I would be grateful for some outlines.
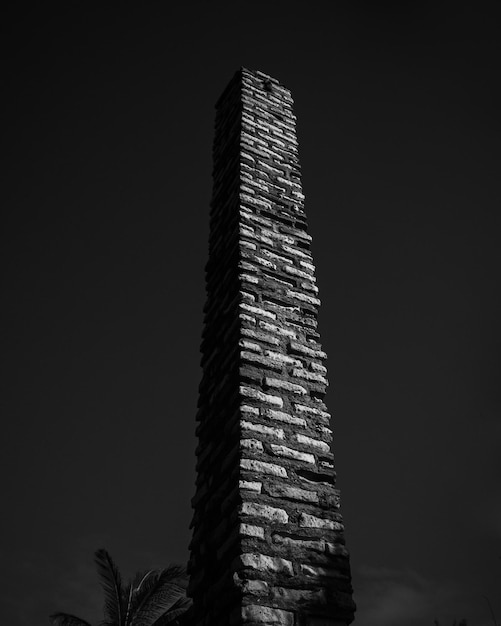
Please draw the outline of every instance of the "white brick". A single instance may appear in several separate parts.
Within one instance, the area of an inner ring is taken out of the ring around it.
[[[281,397],[276,396],[264,393],[258,390],[242,385],[240,387],[240,394],[245,397],[251,398],[259,401],[270,404],[279,408],[283,408],[283,401]]]
[[[279,326],[269,323],[263,321],[259,321],[258,326],[264,330],[282,335],[288,337],[295,339],[297,337],[297,333],[291,329]]]
[[[260,252],[261,255],[273,260],[273,261],[281,263],[286,263],[285,268],[291,267],[293,264],[293,260],[283,256],[274,253],[266,249],[262,249]],[[309,278],[311,281],[311,275],[304,273],[304,278]],[[288,269],[284,270],[288,272]],[[301,270],[296,270],[299,272]],[[294,272],[290,272],[291,274]]]
[[[261,331],[256,331],[251,329],[245,328],[241,328],[241,334],[247,337],[250,337],[254,339],[262,341],[269,344],[277,346],[280,344],[280,340],[278,338]]]
[[[308,391],[302,386],[285,380],[277,379],[269,377],[265,377],[265,383],[266,387],[285,391],[300,395],[307,395]]]
[[[316,358],[323,359],[327,358],[326,353],[319,349],[313,348],[298,342],[294,341],[290,341],[289,344],[291,351],[299,353],[312,358]]]
[[[289,274],[297,277],[314,281],[315,279],[312,275],[307,272],[298,269],[292,265],[288,266],[284,266],[284,271]]]
[[[258,344],[244,339],[240,339],[239,342],[240,347],[259,353],[260,352],[262,352],[262,347]]]
[[[241,489],[255,492],[257,493],[261,493],[262,484],[261,482],[253,481],[239,480],[239,489]]]
[[[285,524],[288,523],[289,518],[287,513],[284,509],[273,507],[268,505],[264,505],[253,502],[243,502],[240,507],[240,512],[244,515],[259,517],[265,518],[269,522],[273,522]]]
[[[260,412],[259,408],[246,405],[241,405],[240,410],[243,413],[245,413],[257,416],[261,413]]]
[[[321,302],[318,298],[299,292],[291,290],[287,290],[286,294],[287,296],[312,305],[319,306]]]
[[[318,416],[323,417],[328,419],[332,416],[328,412],[324,411],[311,407],[299,404],[294,404],[294,409],[296,412],[313,416]]]
[[[321,374],[313,372],[308,371],[303,368],[294,368],[292,372],[292,376],[295,377],[301,378],[308,381],[319,383],[323,385],[328,386],[328,382],[326,378]]]
[[[299,263],[301,267],[302,267],[306,269],[312,273],[314,273],[315,269],[314,265],[312,263],[305,261],[300,261]]]
[[[301,362],[296,358],[280,353],[270,350],[265,350],[264,355],[282,364],[286,365],[301,366]]]
[[[318,495],[316,492],[303,489],[290,485],[285,485],[281,483],[274,483],[264,487],[265,492],[272,497],[283,498],[305,502],[314,503],[318,503],[319,501]]]
[[[251,451],[262,452],[264,451],[263,445],[260,440],[252,439],[241,439],[240,444],[241,449],[246,449]]]
[[[239,305],[240,309],[252,314],[270,318],[271,319],[276,319],[276,314],[261,308],[252,306],[245,303],[240,303]]]
[[[241,426],[243,430],[249,430],[253,432],[258,433],[263,435],[275,437],[279,439],[284,439],[285,434],[283,428],[277,428],[255,423],[242,420],[241,422]]]
[[[315,516],[304,513],[300,513],[299,523],[299,527],[316,528],[332,530],[343,530],[343,525],[336,521],[327,519],[319,518]]]
[[[244,248],[246,248],[250,250],[255,251],[257,250],[257,246],[254,243],[243,240],[240,241],[240,246]]]
[[[264,529],[258,526],[247,524],[241,523],[239,529],[240,535],[252,537],[260,538],[264,539]]]
[[[288,414],[284,412],[271,409],[261,409],[261,414],[265,417],[269,418],[290,424],[299,426],[306,427],[306,421],[302,418],[298,418]]]
[[[268,595],[269,585],[265,581],[255,580],[244,580],[242,586],[242,592],[253,595]]]
[[[284,251],[299,257],[302,259],[306,259],[310,261],[312,260],[311,254],[302,252],[303,251],[296,249],[298,248],[293,248],[288,245],[284,244],[281,246]]]
[[[240,558],[241,561],[244,566],[261,571],[267,571],[279,573],[284,573],[293,576],[293,569],[291,561],[282,558],[269,556],[256,553],[243,553]]]
[[[295,239],[291,236],[280,233],[274,231],[262,229],[264,230],[262,231],[264,235],[273,239],[281,241],[292,245],[295,243]]]
[[[240,459],[240,468],[244,470],[253,471],[253,472],[267,474],[279,477],[286,478],[288,475],[286,469],[283,467],[273,464],[252,459]]]
[[[298,442],[305,445],[309,445],[317,448],[325,452],[330,452],[330,447],[326,442],[314,439],[310,437],[306,436],[302,434],[296,434],[296,438]]]
[[[282,445],[271,444],[271,449],[275,455],[280,456],[313,464],[315,463],[315,458],[313,454],[301,452]]]

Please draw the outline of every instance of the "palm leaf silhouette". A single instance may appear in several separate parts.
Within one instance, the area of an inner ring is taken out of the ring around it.
[[[123,591],[121,577],[119,570],[109,554],[105,549],[100,549],[95,552],[95,561],[105,596],[104,608],[105,612],[105,619],[104,624],[108,624],[111,626],[125,626],[124,621],[125,616]]]
[[[187,583],[186,569],[180,566],[172,565],[160,570],[150,570],[137,573],[130,583],[123,585],[119,570],[108,552],[104,548],[95,552],[95,562],[105,598],[104,605],[104,619],[100,626],[164,626],[178,624],[178,619],[187,609],[191,602],[185,596]],[[87,621],[67,613],[55,613],[49,617],[52,626],[91,626]]]
[[[134,608],[131,626],[152,626],[155,622],[175,605],[185,594],[185,569],[179,566],[170,566],[147,577],[137,595],[137,604]]]

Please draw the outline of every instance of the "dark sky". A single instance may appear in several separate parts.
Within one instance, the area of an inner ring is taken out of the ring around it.
[[[2,512],[1,554],[3,577],[0,622],[10,626],[45,624],[49,613],[60,609],[97,621],[101,614],[101,595],[93,565],[93,550],[106,546],[127,575],[143,568],[187,561],[194,478],[195,424],[211,180],[214,105],[224,86],[241,65],[269,73],[291,89],[295,100],[306,203],[322,301],[320,331],[329,359],[330,391],[326,401],[334,416],[334,443],[358,610],[356,626],[432,626],[435,617],[445,626],[465,616],[472,626],[492,625],[486,595],[501,621],[501,443],[500,148],[501,144],[500,29],[492,3],[364,3],[216,0],[181,3],[41,3],[4,14],[4,184],[2,252]]]

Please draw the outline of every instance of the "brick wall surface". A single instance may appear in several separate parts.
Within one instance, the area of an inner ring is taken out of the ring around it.
[[[304,209],[291,93],[270,76],[242,69],[236,74],[217,103],[209,250],[206,272],[207,298],[202,346],[203,377],[200,386],[198,420],[197,477],[191,548],[189,593],[194,600],[189,621],[195,626],[277,625],[292,626],[335,626],[352,622],[354,611],[348,553],[345,546],[330,441],[329,415],[323,400],[327,385],[325,361],[317,330],[318,295]]]

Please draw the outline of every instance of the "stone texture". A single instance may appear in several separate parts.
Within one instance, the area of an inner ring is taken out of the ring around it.
[[[286,524],[289,518],[287,512],[283,509],[270,506],[263,504],[259,504],[255,502],[244,502],[240,508],[241,515],[260,517],[265,518],[269,523],[276,522],[282,524]]]
[[[294,615],[292,612],[270,607],[259,605],[247,605],[242,608],[241,616],[244,623],[249,622],[269,626],[294,626]]]
[[[317,324],[319,297],[304,207],[292,98],[290,92],[272,77],[242,69],[236,74],[217,103],[212,198],[210,216],[209,257],[206,268],[207,298],[201,352],[202,377],[197,416],[197,477],[193,508],[189,594],[193,599],[186,626],[337,626],[353,621],[354,605],[351,596],[348,554],[344,540],[330,441],[330,416],[322,400],[329,382]]]
[[[261,527],[249,524],[242,523],[239,527],[239,531],[242,536],[255,537],[262,539],[264,539],[264,529]]]
[[[240,466],[242,469],[258,473],[267,474],[279,477],[286,478],[287,476],[287,472],[285,468],[281,466],[274,464],[252,459],[240,459]]]
[[[326,529],[335,530],[343,530],[342,524],[338,522],[333,520],[320,518],[315,516],[304,513],[300,513],[299,524],[301,527],[314,528]]]
[[[291,561],[278,557],[272,557],[257,553],[245,553],[241,555],[241,562],[243,566],[262,572],[273,572],[293,576],[293,567]]]
[[[273,454],[308,463],[315,464],[315,458],[313,454],[307,453],[302,452],[288,447],[287,446],[271,444],[270,446]]]

